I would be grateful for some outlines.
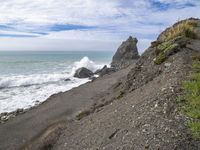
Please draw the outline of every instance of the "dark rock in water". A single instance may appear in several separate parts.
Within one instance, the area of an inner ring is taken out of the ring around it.
[[[96,71],[95,74],[98,74],[100,76],[104,76],[105,74],[109,74],[116,71],[115,70],[114,68],[108,68],[106,64],[102,69]]]
[[[68,78],[63,81],[70,81],[70,79]]]
[[[123,42],[117,50],[117,51],[113,57],[111,64],[111,67],[114,68],[118,70],[126,67],[133,63],[135,63],[138,58],[140,57],[138,53],[138,50],[136,45],[138,41],[136,38],[132,38],[131,36],[124,42]]]
[[[81,68],[77,69],[79,70],[76,70],[74,77],[81,78],[88,78],[93,76],[95,74],[93,72],[88,69],[84,67]]]

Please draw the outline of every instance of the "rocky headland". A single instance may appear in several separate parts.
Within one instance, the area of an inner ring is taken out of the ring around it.
[[[44,103],[24,113],[20,113],[17,117],[12,118],[0,125],[0,149],[13,150],[19,149],[26,150],[78,150],[82,149],[95,150],[113,150],[117,149],[122,150],[141,150],[148,149],[153,150],[157,149],[168,150],[196,150],[200,149],[200,104],[199,102],[200,94],[200,19],[190,18],[176,23],[171,27],[162,32],[146,51],[140,57],[137,50],[137,39],[130,37],[119,48],[114,56],[111,64],[111,68],[106,67],[95,73],[101,76],[90,82],[66,92],[53,95]],[[88,69],[86,74],[93,75]]]

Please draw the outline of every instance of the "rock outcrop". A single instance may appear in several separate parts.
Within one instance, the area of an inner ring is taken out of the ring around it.
[[[98,74],[99,76],[103,76],[107,74],[109,74],[115,72],[115,69],[113,68],[108,68],[106,64],[102,69],[96,71],[95,74]]]
[[[136,38],[132,38],[131,35],[127,40],[123,42],[117,50],[117,51],[113,57],[111,64],[111,67],[116,69],[118,70],[126,67],[133,63],[135,63],[138,59],[140,57],[138,53],[137,45],[136,45],[138,41]]]
[[[93,76],[94,74],[92,71],[84,67],[81,68],[78,69],[78,71],[77,69],[74,75],[74,77],[79,78],[89,78]]]

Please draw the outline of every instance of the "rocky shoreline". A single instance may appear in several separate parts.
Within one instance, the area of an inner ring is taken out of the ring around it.
[[[4,149],[13,150],[17,149],[28,150],[64,150],[68,149],[72,150],[89,149],[107,150],[118,149],[124,149],[129,150],[133,149],[140,150],[146,149],[179,150],[200,150],[200,142],[193,137],[191,130],[188,129],[187,123],[191,118],[182,113],[179,102],[177,100],[182,93],[182,89],[181,84],[191,72],[194,57],[200,59],[200,19],[189,18],[190,19],[179,22],[172,27],[163,32],[155,42],[140,56],[138,56],[136,44],[137,40],[131,37],[127,41],[123,42],[113,58],[111,68],[105,67],[97,72],[100,76],[92,81],[82,85],[69,91],[53,95],[41,105],[29,110],[25,114],[23,110],[15,111],[16,117],[0,125],[0,134],[5,136],[0,141],[0,149]],[[174,32],[174,28],[180,24],[188,22],[195,26],[196,37],[185,34],[185,30]],[[88,75],[92,78],[92,74],[89,70],[88,73],[83,73],[84,76]],[[136,57],[130,54],[130,46],[132,50]],[[127,50],[127,54],[123,51]]]
[[[111,64],[111,68],[109,68],[105,65],[102,69],[97,70],[96,72],[92,72],[92,71],[84,67],[80,68],[77,69],[74,75],[74,77],[79,78],[88,78],[91,80],[89,81],[94,81],[97,77],[94,76],[97,75],[101,77],[108,74],[116,72],[117,70],[125,68],[132,64],[134,64],[133,61],[135,62],[139,57],[137,46],[137,39],[130,36],[126,41],[122,42],[122,43],[116,52],[116,53],[113,57]],[[8,120],[26,112],[45,102],[41,102],[43,103],[38,103],[34,106],[26,109],[20,108],[12,112],[5,112],[0,114],[0,124],[3,123],[7,122]],[[65,81],[69,81],[71,79],[65,79]]]

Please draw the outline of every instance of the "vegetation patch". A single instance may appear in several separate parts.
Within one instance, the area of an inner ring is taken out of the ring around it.
[[[155,64],[159,65],[163,63],[168,57],[170,55],[176,51],[178,50],[179,46],[179,44],[174,42],[174,39],[169,41],[164,42],[161,44],[157,46],[156,54],[157,56],[154,61]]]
[[[163,63],[166,59],[166,57],[164,53],[162,52],[163,53],[159,53],[157,57],[155,58],[154,63],[157,65],[159,65]]]
[[[197,37],[197,33],[196,35],[195,28],[196,28],[198,24],[197,25],[197,21],[193,20],[186,20],[188,21],[184,21],[175,25],[168,30],[165,35],[165,41],[167,41],[175,38],[179,36],[181,36],[189,38],[196,39]]]
[[[193,69],[193,71],[188,80],[183,82],[183,87],[184,93],[182,97],[181,95],[181,100],[182,108],[183,112],[192,120],[188,123],[188,126],[194,138],[200,140],[200,62],[199,60],[195,60],[192,67]]]
[[[198,26],[197,21],[193,20],[186,20],[188,21],[183,21],[175,25],[169,29],[168,29],[164,35],[165,38],[161,41],[154,42],[153,41],[152,46],[156,46],[155,55],[156,53],[156,58],[154,59],[154,63],[157,65],[159,65],[163,63],[170,55],[178,51],[180,48],[185,46],[186,45],[186,41],[183,41],[183,39],[191,38],[192,39],[196,39],[197,37],[197,35],[195,29]]]

